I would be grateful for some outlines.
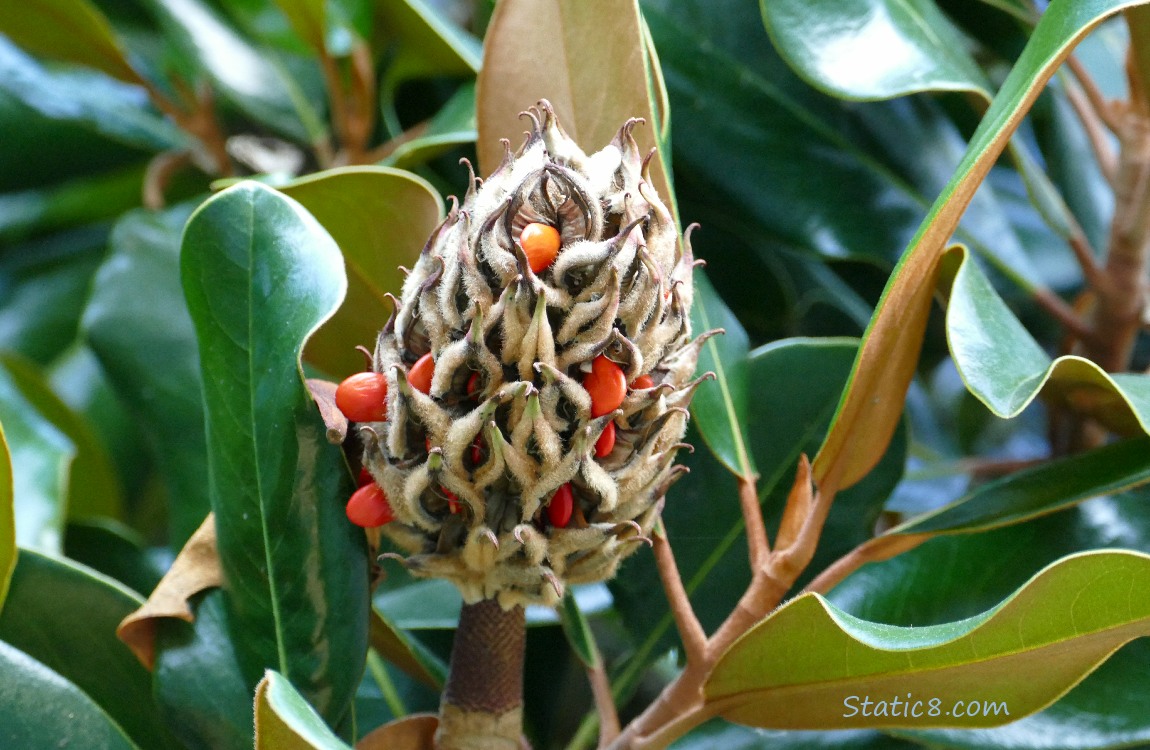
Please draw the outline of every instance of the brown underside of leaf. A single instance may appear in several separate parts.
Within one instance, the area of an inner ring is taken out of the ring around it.
[[[438,726],[438,717],[433,714],[413,714],[381,726],[366,735],[356,743],[356,750],[433,750],[435,732]]]
[[[608,144],[624,121],[635,116],[646,120],[646,126],[635,128],[633,135],[644,154],[656,146],[655,115],[648,94],[642,19],[636,2],[612,0],[503,0],[497,6],[486,35],[484,61],[477,83],[478,151],[480,174],[490,174],[504,157],[500,138],[508,138],[514,150],[523,141],[528,125],[518,114],[542,99],[548,99],[568,135],[589,154]],[[652,183],[660,196],[672,196],[661,158],[651,164]],[[579,76],[568,73],[572,64],[579,66]]]
[[[335,395],[338,385],[332,382],[316,378],[308,378],[305,382],[310,394],[317,405],[326,428],[326,437],[329,442],[336,445],[342,445],[347,435],[349,424],[348,420],[335,404]]]
[[[222,574],[216,546],[216,534],[213,514],[209,514],[178,555],[172,566],[142,607],[124,619],[117,629],[117,635],[133,652],[146,668],[152,669],[155,655],[156,620],[162,618],[176,618],[191,623],[195,617],[187,602],[190,598],[201,591],[220,586],[222,582]]]

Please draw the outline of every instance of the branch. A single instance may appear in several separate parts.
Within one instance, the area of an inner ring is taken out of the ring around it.
[[[826,594],[845,578],[866,564],[889,559],[918,546],[933,536],[929,534],[908,535],[877,536],[858,546],[829,566],[805,587],[801,593],[813,592],[821,594]]]
[[[1113,132],[1118,132],[1119,126],[1112,103],[1108,102],[1088,72],[1079,60],[1071,54],[1066,60],[1066,64],[1080,87],[1092,114],[1092,119],[1103,124]]]
[[[706,635],[694,611],[682,581],[665,529],[660,521],[653,534],[652,545],[658,571],[679,635],[684,647],[688,663],[697,663],[703,661],[707,644]]]
[[[617,709],[612,692],[609,678],[601,658],[594,666],[587,668],[588,678],[592,693],[594,703],[599,719],[600,728],[599,733],[599,747],[605,747],[619,735],[621,728]]]
[[[749,560],[752,569],[757,569],[764,564],[770,552],[770,547],[754,477],[740,476],[737,481],[740,507],[744,521],[747,539]]]

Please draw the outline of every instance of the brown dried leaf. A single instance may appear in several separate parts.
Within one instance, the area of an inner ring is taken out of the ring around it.
[[[305,382],[310,394],[317,405],[326,427],[326,436],[329,442],[336,445],[341,445],[346,438],[349,424],[347,419],[336,405],[335,400],[335,395],[338,385],[332,382],[315,378],[308,378]]]
[[[216,547],[216,534],[213,514],[209,513],[201,525],[188,541],[177,557],[172,566],[142,607],[124,619],[117,629],[117,635],[133,652],[149,671],[154,665],[155,649],[156,620],[162,618],[177,618],[191,623],[195,618],[188,604],[189,599],[203,590],[220,586],[222,582],[222,574]]]

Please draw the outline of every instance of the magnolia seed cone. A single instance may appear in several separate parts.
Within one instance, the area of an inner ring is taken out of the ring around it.
[[[388,379],[388,421],[364,424],[365,465],[387,494],[396,519],[382,531],[407,554],[402,561],[414,574],[453,580],[468,602],[495,598],[505,607],[526,603],[555,604],[567,585],[611,578],[621,559],[639,546],[656,522],[665,491],[685,469],[673,463],[686,427],[698,353],[706,334],[692,341],[689,320],[693,261],[687,236],[681,242],[669,211],[650,185],[648,166],[630,133],[638,120],[627,121],[604,149],[588,156],[562,131],[548,102],[526,113],[533,127],[522,147],[484,181],[474,179],[464,200],[434,232],[407,279],[397,309],[378,338],[373,366]],[[629,385],[619,409],[595,418],[584,379],[599,354],[620,366]],[[525,225],[538,222],[558,229],[561,244],[557,259],[538,273],[532,270],[519,238]],[[575,501],[569,522],[557,527],[546,509],[555,492],[567,483]],[[408,377],[413,363],[430,351],[435,364],[428,394],[412,386]],[[610,454],[597,458],[594,445],[610,421],[615,425],[615,442]]]

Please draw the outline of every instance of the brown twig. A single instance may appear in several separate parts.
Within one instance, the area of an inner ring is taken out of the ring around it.
[[[610,680],[603,662],[601,658],[596,664],[587,668],[588,679],[592,693],[594,703],[599,720],[599,747],[605,747],[619,735],[621,728],[620,721],[611,688]]]
[[[145,173],[142,188],[142,201],[144,206],[153,210],[161,210],[166,204],[165,191],[170,182],[173,175],[191,163],[191,152],[184,150],[179,151],[167,151],[159,154],[149,161]]]
[[[861,544],[837,560],[821,572],[804,588],[802,593],[812,592],[825,594],[848,576],[866,564],[886,560],[917,547],[933,535],[928,534],[908,535],[895,534],[895,535],[875,537]]]
[[[1113,132],[1117,132],[1119,128],[1118,119],[1115,114],[1114,105],[1106,99],[1089,73],[1078,59],[1072,55],[1066,59],[1066,65],[1073,75],[1094,114],[1094,118],[1102,123]]]
[[[686,653],[688,663],[701,661],[704,657],[707,644],[706,635],[693,609],[681,578],[665,529],[660,522],[652,537],[652,547],[660,579],[667,597],[670,609]]]
[[[755,478],[743,476],[737,479],[740,508],[744,521],[747,540],[749,561],[753,570],[762,566],[770,553],[770,547],[756,486]]]
[[[1059,322],[1068,332],[1081,341],[1088,342],[1096,338],[1096,334],[1089,324],[1078,315],[1074,308],[1048,289],[1039,287],[1033,291],[1033,296],[1038,305]]]
[[[1117,157],[1111,144],[1105,125],[1100,119],[1095,108],[1091,106],[1087,97],[1079,86],[1069,81],[1065,89],[1068,100],[1082,124],[1100,170],[1107,181],[1113,186],[1117,170]]]

